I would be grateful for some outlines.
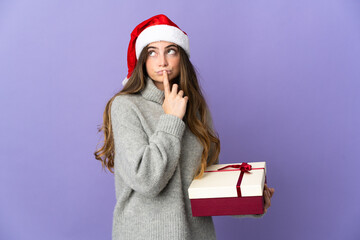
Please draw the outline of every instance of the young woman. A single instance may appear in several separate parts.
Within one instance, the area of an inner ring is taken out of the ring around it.
[[[115,175],[116,203],[113,214],[113,239],[182,239],[216,239],[212,217],[193,217],[188,196],[188,187],[194,178],[200,178],[207,166],[217,163],[220,150],[220,141],[212,125],[211,115],[200,89],[194,68],[189,59],[189,44],[187,35],[180,28],[164,15],[157,15],[139,24],[132,32],[128,52],[128,63],[129,71],[122,90],[109,100],[104,113],[102,130],[105,138],[103,146],[95,153],[95,157]],[[270,206],[270,199],[273,192],[266,187],[265,192],[266,196],[265,209]]]

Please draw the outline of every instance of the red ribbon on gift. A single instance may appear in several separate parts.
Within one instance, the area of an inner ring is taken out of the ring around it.
[[[245,172],[250,172],[248,171],[252,170],[252,166],[251,165],[246,163],[242,163],[241,165],[237,164],[233,165],[229,165],[219,169],[216,171],[220,171],[227,168],[238,168],[240,171]]]
[[[256,170],[265,169],[263,168],[251,168],[253,167],[249,164],[245,162],[241,164],[229,165],[228,165],[219,169],[211,171],[204,171],[207,172],[215,172],[232,171],[241,171],[236,187],[237,189],[238,197],[241,197],[241,191],[240,186],[245,172],[248,173],[252,170]],[[223,170],[227,168],[236,168],[238,169],[225,170]]]

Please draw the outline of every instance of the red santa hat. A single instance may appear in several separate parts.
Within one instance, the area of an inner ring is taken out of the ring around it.
[[[137,26],[135,28],[132,32],[127,55],[128,73],[127,77],[123,80],[122,84],[125,85],[132,73],[136,65],[138,59],[142,50],[146,46],[150,43],[161,40],[175,43],[183,48],[190,58],[189,41],[187,34],[183,31],[165,15],[161,14],[152,17],[144,21]]]

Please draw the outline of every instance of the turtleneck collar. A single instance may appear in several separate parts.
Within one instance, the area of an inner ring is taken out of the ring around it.
[[[161,90],[156,87],[153,81],[150,77],[147,77],[146,81],[146,85],[144,89],[141,91],[141,95],[146,99],[157,103],[161,105],[163,104],[164,98],[164,91]]]

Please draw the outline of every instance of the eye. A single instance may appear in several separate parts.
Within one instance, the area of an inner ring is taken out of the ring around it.
[[[174,55],[178,52],[174,49],[169,49],[168,52],[169,54]]]
[[[155,51],[149,51],[148,54],[150,56],[155,56]]]

